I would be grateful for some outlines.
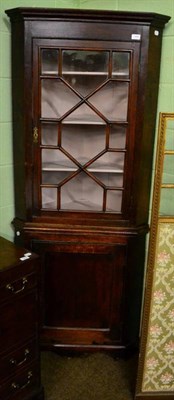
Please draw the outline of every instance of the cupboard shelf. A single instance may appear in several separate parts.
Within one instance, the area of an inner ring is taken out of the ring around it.
[[[67,76],[65,75],[82,76],[105,76],[108,80],[111,79],[112,79],[112,77],[124,77],[128,79],[128,73],[122,72],[113,72],[111,77],[109,77],[108,72],[107,73],[94,71],[62,71],[62,74],[60,75],[59,76],[58,71],[43,70],[41,74],[41,78],[45,79],[47,74],[49,79],[50,75],[53,75],[57,77],[57,78]]]
[[[73,167],[54,165],[45,165],[42,167],[42,171],[56,172],[56,171],[60,172],[69,171],[76,171],[81,167]],[[110,173],[123,174],[124,170],[112,168],[103,168],[103,166],[96,168],[89,167],[85,168],[84,167],[84,171],[86,170],[90,172],[105,173]],[[83,168],[82,169],[83,171]]]

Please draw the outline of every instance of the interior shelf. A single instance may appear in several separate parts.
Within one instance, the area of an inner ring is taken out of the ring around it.
[[[49,172],[56,171],[75,171],[79,168],[78,167],[74,167],[63,165],[59,165],[55,163],[44,163],[42,167],[42,171],[51,171]]]
[[[96,203],[88,201],[87,200],[82,198],[82,199],[77,200],[73,202],[64,202],[63,207],[61,207],[61,209],[66,210],[83,210],[98,211],[102,211],[102,207],[100,207],[98,203]]]
[[[55,171],[59,172],[70,171],[76,171],[80,168],[77,166],[78,167],[74,167],[63,165],[59,165],[52,163],[54,164],[49,163],[49,164],[44,163],[43,168],[42,166],[42,171],[47,171],[51,172]],[[122,170],[113,168],[114,167],[108,168],[103,168],[103,166],[96,168],[89,167],[84,169],[85,171],[85,169],[90,172],[103,173],[112,173],[121,174],[125,171]]]
[[[103,72],[87,71],[66,71],[62,72],[62,78],[65,75],[69,75],[90,76],[105,76],[106,78],[108,77],[108,73]],[[58,73],[57,71],[45,70],[46,71],[42,72],[41,77],[47,75],[56,75],[58,78],[61,77]],[[128,77],[128,73],[126,72],[114,72],[113,71],[112,76],[121,76]]]
[[[64,120],[62,121],[63,125],[79,125],[83,124],[88,125],[106,125],[105,121],[101,122],[103,121],[97,121],[87,120],[83,119],[85,120],[80,120],[80,117],[79,119],[67,120],[69,121]]]
[[[102,206],[99,206],[99,204],[93,202],[87,201],[84,199],[79,199],[79,201],[73,202],[69,202],[65,203],[64,201],[63,207],[60,207],[60,210],[65,211],[67,210],[72,211],[70,210],[77,211],[95,211],[102,212]],[[44,209],[48,209],[53,210],[57,209],[55,203],[50,201],[51,202],[43,202],[42,207]],[[121,210],[117,210],[117,206],[116,203],[113,207],[109,207],[106,211],[111,212],[118,212]],[[118,209],[120,208],[118,205]]]
[[[88,75],[92,76],[90,75],[98,76],[100,75],[108,77],[108,73],[106,72],[89,71],[88,71],[63,71],[62,74],[62,76],[67,75],[83,75],[90,76]]]

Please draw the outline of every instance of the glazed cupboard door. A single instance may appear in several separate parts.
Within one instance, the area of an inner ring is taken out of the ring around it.
[[[131,178],[133,167],[135,117],[139,54],[139,43],[126,43],[98,42],[97,46],[87,41],[75,41],[72,46],[69,41],[34,39],[33,56],[33,114],[34,184],[34,210],[36,214],[60,213],[65,212],[71,213],[82,212],[95,213],[112,214],[117,214],[119,218],[128,218],[130,210]]]

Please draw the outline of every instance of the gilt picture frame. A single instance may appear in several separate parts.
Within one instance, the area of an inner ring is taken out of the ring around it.
[[[174,311],[174,200],[173,196],[174,190],[174,175],[172,172],[172,164],[174,167],[174,113],[159,113],[159,119],[156,158],[153,189],[150,231],[144,294],[144,303],[142,315],[141,338],[137,379],[136,398],[141,399],[153,398],[154,400],[161,399],[174,398]]]

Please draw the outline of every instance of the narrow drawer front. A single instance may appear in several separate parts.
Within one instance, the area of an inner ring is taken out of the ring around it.
[[[20,296],[16,297],[16,301],[6,302],[0,309],[0,352],[4,352],[5,348],[12,351],[12,348],[18,348],[24,341],[29,341],[29,339],[38,335],[38,301],[37,292],[34,288],[33,290],[28,292],[25,296]]]
[[[37,344],[36,340],[31,341],[33,342],[29,342],[23,346],[3,357],[1,358],[0,359],[0,383],[5,380],[9,379],[10,375],[18,374],[23,368],[27,368],[38,356]]]
[[[3,285],[0,289],[0,303],[13,299],[14,299],[20,294],[25,294],[26,291],[36,286],[37,282],[37,276],[35,273],[29,274],[25,274],[24,270],[20,277],[17,278],[19,279],[10,279],[10,276],[3,284]]]
[[[35,363],[30,365],[30,367],[24,370],[23,370],[21,374],[17,374],[0,386],[0,399],[7,400],[5,399],[13,398],[13,400],[19,400],[23,399],[28,398],[29,395],[38,388],[39,388],[40,383],[39,364]]]

